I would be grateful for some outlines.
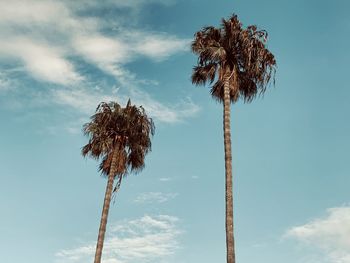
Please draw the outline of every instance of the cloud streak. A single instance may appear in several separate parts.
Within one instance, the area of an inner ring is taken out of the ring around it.
[[[137,196],[134,201],[134,202],[139,204],[152,203],[152,204],[157,203],[164,203],[175,198],[177,195],[178,197],[178,193],[171,193],[153,192],[145,192],[147,193],[142,193]]]
[[[91,115],[100,101],[108,102],[117,100],[121,105],[125,105],[130,96],[132,99],[132,103],[139,106],[143,105],[149,115],[161,122],[168,123],[177,123],[187,118],[196,115],[199,111],[201,109],[188,98],[172,106],[167,106],[160,102],[154,99],[147,93],[140,90],[130,90],[129,93],[122,92],[115,89],[109,92],[104,91],[98,88],[94,89],[74,88],[76,89],[59,89],[51,91],[55,102],[62,105],[71,107],[86,115]]]
[[[142,263],[151,262],[162,262],[170,256],[175,254],[180,247],[178,238],[181,233],[177,225],[179,219],[175,217],[167,215],[151,216],[146,215],[140,218],[128,221],[122,221],[111,225],[104,246],[103,263],[127,263],[138,262]],[[93,258],[95,250],[95,246],[94,242],[90,242],[73,249],[64,249],[56,253],[56,263],[80,263],[91,262]]]

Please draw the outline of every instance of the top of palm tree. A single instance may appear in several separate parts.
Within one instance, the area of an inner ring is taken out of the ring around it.
[[[224,81],[228,79],[230,86],[230,96],[231,102],[235,102],[241,97],[245,102],[249,102],[259,93],[264,93],[266,86],[274,75],[276,63],[274,56],[266,47],[268,33],[264,30],[260,30],[254,25],[243,28],[236,14],[234,14],[228,19],[222,19],[222,23],[220,27],[216,28],[212,26],[204,27],[194,35],[195,39],[192,43],[192,51],[198,55],[198,63],[193,69],[192,82],[197,85],[204,85],[208,82],[212,84],[211,91],[212,96],[219,101],[223,101],[224,95],[223,89]]]
[[[113,153],[117,153],[117,167],[115,176],[120,176],[125,175],[130,171],[140,171],[144,166],[144,157],[151,149],[151,142],[150,138],[154,133],[155,128],[152,119],[147,116],[143,107],[137,107],[131,104],[130,99],[124,108],[115,102],[103,102],[98,105],[96,112],[91,118],[91,121],[83,126],[83,131],[85,135],[89,137],[89,141],[82,149],[82,155],[91,157],[97,159],[102,159],[100,166],[100,170],[104,176],[109,174]]]

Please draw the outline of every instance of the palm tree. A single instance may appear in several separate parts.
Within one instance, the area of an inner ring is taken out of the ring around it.
[[[231,135],[230,126],[230,103],[234,103],[241,99],[245,102],[251,102],[256,95],[265,92],[267,85],[275,72],[276,61],[272,53],[266,48],[267,32],[263,30],[259,30],[254,25],[243,28],[237,16],[234,13],[228,20],[222,19],[222,23],[220,27],[216,28],[212,26],[204,27],[194,35],[194,40],[192,43],[192,50],[198,57],[197,65],[193,68],[192,79],[192,83],[199,85],[204,85],[209,82],[211,86],[211,94],[213,98],[223,103],[223,122],[225,157],[225,171],[226,239],[227,263],[235,263],[233,208],[232,177]]]
[[[115,178],[117,182],[113,192],[117,192],[121,184],[122,178],[132,171],[136,172],[142,170],[145,164],[144,161],[145,156],[151,149],[151,142],[150,137],[154,135],[154,124],[152,119],[148,118],[143,108],[131,105],[130,99],[125,108],[121,107],[118,103],[114,102],[107,103],[103,102],[97,107],[96,112],[91,118],[90,122],[85,124],[83,128],[84,134],[89,137],[89,141],[82,149],[82,154],[84,157],[88,155],[93,158],[102,160],[100,164],[99,168],[103,175],[107,176],[108,178],[97,243],[94,263],[100,263],[101,259],[109,209]]]

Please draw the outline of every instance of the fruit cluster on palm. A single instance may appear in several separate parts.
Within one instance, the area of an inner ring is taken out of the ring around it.
[[[123,177],[130,172],[143,170],[145,156],[151,149],[151,142],[150,138],[154,133],[154,123],[146,114],[144,108],[131,105],[130,99],[124,108],[115,102],[105,103],[103,102],[97,107],[96,112],[91,118],[90,122],[85,124],[83,128],[84,134],[89,137],[89,141],[82,149],[82,156],[88,155],[96,159],[102,159],[100,166],[100,171],[108,177],[98,237],[94,263],[101,263],[102,251],[108,216],[115,178],[117,181],[114,191],[118,191]]]
[[[235,263],[234,234],[233,212],[232,173],[231,137],[230,124],[230,104],[242,99],[246,102],[250,102],[256,95],[265,91],[266,87],[274,73],[276,62],[272,53],[266,48],[267,32],[263,30],[258,30],[255,25],[244,28],[236,15],[232,15],[228,20],[223,19],[220,28],[210,26],[204,28],[196,33],[194,41],[192,43],[192,51],[198,55],[198,63],[193,69],[192,78],[192,82],[197,85],[211,84],[211,93],[214,98],[223,103],[223,121],[224,137],[225,159],[225,175],[226,237],[227,263]]]

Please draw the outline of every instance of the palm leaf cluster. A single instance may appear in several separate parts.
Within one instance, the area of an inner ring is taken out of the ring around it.
[[[222,25],[218,28],[211,26],[205,27],[194,35],[195,38],[192,44],[192,51],[198,55],[198,59],[197,66],[193,67],[192,82],[198,85],[205,85],[208,81],[211,85],[211,93],[214,98],[222,102],[224,97],[224,87],[225,81],[229,81],[230,91],[230,98],[231,102],[235,102],[242,97],[245,102],[250,102],[258,93],[262,93],[266,90],[266,85],[274,75],[276,62],[274,56],[266,47],[266,43],[268,35],[266,31],[260,30],[254,25],[243,28],[241,23],[236,15],[232,15],[228,20],[222,19]]]
[[[104,175],[108,175],[110,171],[112,162],[113,154],[117,154],[117,162],[114,177],[119,176],[121,177],[131,171],[141,171],[145,164],[144,159],[145,155],[151,150],[151,142],[150,138],[154,133],[155,128],[152,119],[148,118],[143,107],[137,107],[131,104],[130,99],[125,108],[121,107],[118,103],[114,102],[107,103],[103,102],[97,107],[96,112],[91,118],[90,122],[85,124],[83,128],[84,134],[89,137],[89,141],[82,149],[82,156],[88,155],[96,159],[102,159],[100,166],[100,170]]]

